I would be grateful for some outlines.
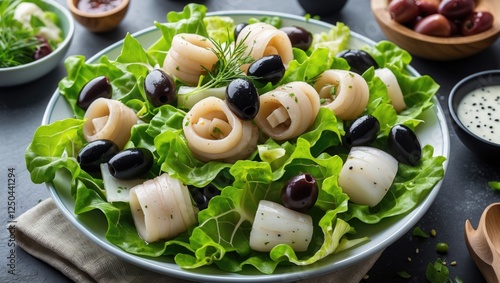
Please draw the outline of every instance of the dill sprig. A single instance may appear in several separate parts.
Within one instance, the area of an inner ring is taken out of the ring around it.
[[[248,77],[241,69],[242,65],[253,62],[254,60],[251,56],[246,54],[247,47],[244,42],[244,40],[232,42],[229,41],[220,43],[212,38],[208,38],[215,47],[210,50],[217,56],[218,62],[213,66],[212,70],[208,70],[207,68],[203,67],[207,74],[207,75],[201,77],[197,87],[190,93],[196,93],[211,88],[221,87],[226,85],[234,79]]]
[[[14,11],[18,4],[22,2],[21,0],[9,1],[11,0],[0,0],[0,68],[12,67],[28,63],[34,61],[33,54],[40,43],[33,31],[27,30],[23,27],[21,23],[14,19]]]

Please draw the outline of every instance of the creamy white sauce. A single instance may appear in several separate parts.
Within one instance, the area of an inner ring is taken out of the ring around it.
[[[463,125],[469,129],[472,133],[485,140],[496,143],[500,143],[500,85],[498,86],[488,86],[477,89],[464,96],[457,109],[457,115]]]

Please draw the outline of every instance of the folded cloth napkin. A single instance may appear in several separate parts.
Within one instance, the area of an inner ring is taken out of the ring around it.
[[[17,218],[15,231],[17,244],[28,253],[54,267],[75,282],[149,282],[190,282],[184,280],[156,273],[131,264],[109,253],[90,240],[76,229],[62,214],[51,199],[46,199]],[[318,283],[335,282],[360,282],[381,254],[380,252],[363,261],[336,272],[313,279]],[[297,282],[306,282],[305,279]]]

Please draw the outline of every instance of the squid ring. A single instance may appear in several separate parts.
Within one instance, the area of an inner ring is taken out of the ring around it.
[[[105,98],[99,98],[91,103],[84,116],[85,122],[83,126],[83,133],[85,138],[88,142],[100,139],[107,139],[113,141],[121,150],[130,139],[132,126],[138,122],[138,118],[134,111],[119,101]]]
[[[250,121],[242,120],[232,112],[224,100],[214,97],[208,97],[196,103],[186,115],[183,122],[183,130],[190,149],[195,157],[202,161],[219,160],[229,162],[235,162],[236,160],[246,158],[256,150],[258,137],[258,128]]]

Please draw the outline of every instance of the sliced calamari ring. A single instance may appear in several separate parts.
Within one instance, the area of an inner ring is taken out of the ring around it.
[[[268,55],[280,55],[281,58],[284,65],[287,66],[289,62],[293,60],[293,56],[292,45],[290,40],[286,33],[269,24],[260,22],[258,23],[250,24],[242,29],[238,37],[238,41],[245,40],[243,41],[247,48],[245,53],[256,60]]]
[[[217,55],[214,53],[215,47],[209,39],[201,35],[186,33],[183,33],[173,36],[171,47],[163,63],[163,70],[186,84],[193,86],[197,85],[200,76],[206,74],[206,70],[211,70],[216,63],[218,59]]]
[[[377,148],[364,146],[352,147],[339,175],[338,184],[349,197],[352,202],[372,207],[378,204],[390,189],[398,170],[398,163],[396,159],[389,154]]]
[[[304,82],[292,82],[279,87],[260,96],[260,108],[258,113],[254,119],[254,121],[262,132],[275,140],[281,141],[296,137],[305,132],[314,122],[319,110],[319,96],[315,89]]]
[[[208,97],[196,103],[186,115],[183,122],[183,130],[190,149],[195,157],[202,161],[218,160],[228,162],[234,162],[239,159],[244,159],[251,155],[257,148],[258,130],[256,126],[250,121],[245,121],[236,116],[229,108],[224,100],[214,97]]]
[[[163,239],[170,239],[185,231],[197,222],[196,216],[198,209],[192,205],[191,197],[186,186],[179,181],[165,173],[155,178],[148,180],[134,187],[130,190],[129,203],[134,223],[137,230],[142,239],[148,242],[154,242]]]
[[[100,139],[107,139],[113,141],[121,150],[130,139],[132,126],[138,122],[138,118],[134,111],[119,101],[105,98],[99,98],[91,103],[84,116],[85,122],[83,128],[83,132],[85,139],[89,142]]]
[[[367,105],[369,97],[369,89],[365,80],[358,74],[354,72],[342,70],[325,70],[314,84],[314,87],[319,94],[326,102],[321,105],[332,110],[339,119],[346,120],[352,120],[362,114]]]
[[[379,77],[384,83],[386,85],[389,97],[394,108],[397,113],[401,112],[402,110],[406,108],[406,103],[405,103],[402,91],[395,75],[390,69],[386,68],[380,68],[375,70],[375,76]]]

